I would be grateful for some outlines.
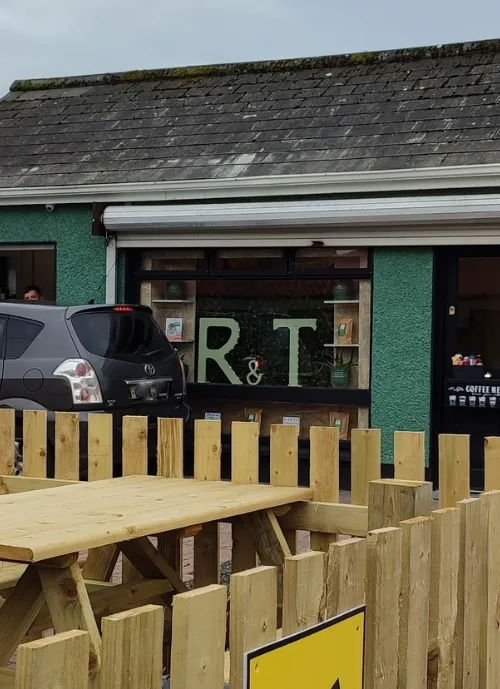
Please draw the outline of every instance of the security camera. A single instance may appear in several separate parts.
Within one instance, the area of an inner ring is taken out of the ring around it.
[[[47,212],[51,213],[54,212],[55,208],[55,204],[46,204],[45,207]]]

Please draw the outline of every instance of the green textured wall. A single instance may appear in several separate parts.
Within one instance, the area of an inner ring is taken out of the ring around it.
[[[430,427],[433,266],[434,255],[432,249],[410,249],[382,249],[374,251],[372,343],[372,402],[371,427],[382,429],[383,463],[393,462],[393,434],[394,430],[425,431],[428,439]]]
[[[86,303],[93,298],[97,304],[105,301],[105,267],[106,253],[104,237],[91,237],[91,207],[58,205],[53,213],[48,213],[42,206],[0,209],[0,243],[29,243],[50,242],[56,244],[56,286],[57,302],[67,304]]]

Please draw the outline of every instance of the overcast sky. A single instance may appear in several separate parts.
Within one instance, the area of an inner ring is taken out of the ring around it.
[[[494,0],[353,0],[0,0],[0,92],[5,93],[14,79],[68,75],[210,63],[324,55],[466,41],[500,37],[500,1]]]

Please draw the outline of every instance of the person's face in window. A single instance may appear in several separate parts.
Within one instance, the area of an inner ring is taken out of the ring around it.
[[[33,290],[30,290],[24,294],[24,300],[41,300],[42,298],[40,294],[35,290],[31,289]]]

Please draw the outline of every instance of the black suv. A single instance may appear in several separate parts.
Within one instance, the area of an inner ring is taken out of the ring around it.
[[[22,411],[26,409],[40,409],[48,411],[48,476],[54,476],[54,411],[79,411],[81,427],[81,473],[84,478],[87,466],[87,413],[92,412],[112,413],[114,421],[114,473],[120,473],[122,416],[127,415],[149,416],[151,458],[154,463],[157,417],[180,417],[186,420],[189,416],[183,367],[179,357],[154,319],[150,308],[133,305],[92,305],[68,307],[46,305],[41,302],[6,302],[0,302],[0,407],[16,409],[16,440],[20,444]]]

